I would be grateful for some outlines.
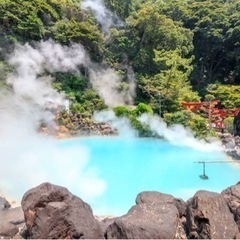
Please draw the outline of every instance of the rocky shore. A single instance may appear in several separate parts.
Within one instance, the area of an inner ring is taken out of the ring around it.
[[[223,134],[219,134],[219,137],[221,141],[225,151],[228,156],[235,160],[240,160],[240,136],[234,136],[229,133],[225,133]]]
[[[125,215],[111,218],[104,218],[96,217],[88,204],[78,197],[69,192],[66,188],[48,183],[44,183],[26,192],[23,197],[21,203],[21,207],[16,208],[12,208],[6,199],[0,197],[0,238],[9,238],[48,239],[74,239],[84,238],[91,239],[236,239],[240,238],[240,182],[235,185],[231,186],[220,193],[211,192],[202,190],[197,192],[186,202],[173,196],[155,191],[141,192],[136,197],[135,203]]]
[[[65,112],[61,112],[63,113],[58,113],[55,120],[57,124],[56,125],[53,129],[46,125],[47,124],[42,124],[39,129],[39,133],[46,135],[52,135],[59,139],[66,138],[68,138],[80,136],[114,136],[118,134],[117,130],[112,128],[108,123],[104,122],[97,123],[92,120],[87,118],[81,118],[83,117],[79,114],[69,114]]]

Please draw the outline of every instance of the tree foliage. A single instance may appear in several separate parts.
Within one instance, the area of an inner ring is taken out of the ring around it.
[[[204,136],[204,120],[197,115],[190,115],[182,110],[181,101],[197,101],[209,99],[219,99],[226,108],[239,107],[240,103],[239,87],[240,75],[240,0],[149,0],[104,0],[105,6],[121,19],[124,24],[120,27],[110,28],[109,34],[103,34],[99,24],[92,14],[85,10],[81,9],[81,1],[75,0],[0,0],[0,82],[4,83],[7,73],[11,70],[3,60],[14,42],[24,43],[52,39],[64,45],[69,45],[73,42],[82,44],[96,63],[111,65],[122,78],[121,86],[126,85],[130,66],[135,73],[136,95],[134,102],[135,110],[130,110],[122,105],[115,109],[116,114],[120,116],[128,116],[134,126],[141,129],[136,117],[141,113],[145,111],[159,114],[170,122],[179,122],[188,126],[199,136]],[[59,91],[63,91],[72,102],[71,110],[89,116],[95,109],[100,110],[106,107],[103,101],[92,87],[87,75],[77,75],[65,73],[56,73],[54,87]],[[142,129],[142,134],[146,130]]]

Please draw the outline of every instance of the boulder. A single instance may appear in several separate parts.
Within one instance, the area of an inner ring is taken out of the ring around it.
[[[235,185],[228,188],[223,191],[222,191],[221,195],[223,196],[227,203],[229,207],[231,212],[234,214],[234,218],[238,225],[239,230],[240,232],[240,182]]]
[[[7,223],[0,223],[0,239],[2,239],[13,238],[19,231],[19,229],[13,224],[9,223],[5,222]]]
[[[205,239],[235,239],[239,237],[239,233],[237,225],[233,218],[233,214],[231,213],[225,200],[220,194],[212,192],[206,191],[198,191],[188,202],[187,210],[186,215],[187,220],[186,225],[187,229],[188,237],[192,239],[196,239],[200,238]]]
[[[181,224],[179,216],[179,212],[176,206],[178,201],[174,199],[171,195],[168,195],[157,192],[143,192],[137,195],[136,201],[136,205],[131,208],[127,214],[121,217],[115,218],[113,223],[109,225],[105,233],[105,237],[108,238],[119,239],[123,238],[138,239],[173,239],[178,235],[179,227]],[[184,210],[181,209],[181,214],[183,215]],[[184,202],[182,201],[182,202],[184,206]]]
[[[11,207],[10,203],[4,198],[2,197],[0,197],[0,211],[3,210],[7,209]]]
[[[0,211],[0,223],[6,222],[11,223],[15,225],[20,225],[24,223],[24,215],[21,207],[17,207],[15,208],[10,208],[6,210],[2,211]]]
[[[69,192],[66,188],[47,183],[43,183],[37,187],[30,190],[24,194],[22,201],[22,206],[24,213],[26,225],[28,231],[31,238],[51,239],[56,238],[87,238],[96,239],[103,238],[103,234],[99,222],[94,217],[90,206],[79,198]]]
[[[178,210],[179,214],[180,217],[184,216],[186,212],[186,208],[187,206],[185,202],[181,199],[177,198],[175,198],[171,195],[155,191],[145,191],[138,194],[136,200],[136,204],[140,204],[144,203],[148,204],[155,203],[167,203],[175,205]]]
[[[11,208],[0,211],[0,238],[10,238],[17,237],[15,236],[19,233],[19,229],[23,228],[25,223],[24,218],[23,212],[20,206],[16,208]]]

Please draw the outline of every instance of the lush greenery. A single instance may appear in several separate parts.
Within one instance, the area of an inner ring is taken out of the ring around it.
[[[169,125],[179,123],[192,129],[196,136],[205,137],[208,133],[206,125],[206,120],[199,115],[184,110],[181,105],[181,101],[194,101],[219,99],[225,108],[240,107],[240,80],[240,0],[122,0],[104,0],[105,5],[112,11],[112,15],[118,16],[122,22],[121,26],[112,26],[108,34],[102,32],[102,28],[95,18],[91,11],[81,10],[81,0],[0,0],[0,87],[3,87],[6,74],[10,70],[5,61],[5,54],[11,52],[12,46],[16,41],[21,43],[52,39],[62,44],[68,45],[72,42],[81,43],[88,51],[92,60],[100,64],[110,66],[120,73],[125,85],[129,66],[134,70],[136,81],[136,96],[134,100],[134,111],[123,105],[115,108],[115,113],[119,116],[128,116],[134,126],[145,134],[148,130],[140,127],[137,117],[143,112],[161,115]],[[72,103],[70,110],[88,117],[96,110],[100,110],[107,107],[89,82],[88,72],[85,68],[84,74],[56,73],[54,87],[59,91],[64,91]]]

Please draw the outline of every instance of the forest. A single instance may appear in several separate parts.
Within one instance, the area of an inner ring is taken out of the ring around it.
[[[75,43],[82,45],[89,55],[92,62],[103,68],[107,66],[114,70],[119,77],[117,91],[126,95],[123,102],[112,106],[117,116],[128,116],[133,126],[144,135],[146,131],[136,118],[143,112],[160,115],[168,125],[181,124],[190,128],[197,137],[203,138],[214,133],[208,129],[208,117],[198,111],[194,113],[183,108],[181,102],[210,101],[216,99],[220,100],[222,107],[229,110],[240,106],[240,0],[114,0],[94,1],[94,7],[90,7],[89,0],[0,0],[0,88],[6,88],[6,77],[9,72],[14,71],[11,66],[7,63],[6,58],[12,51],[16,43],[33,45],[37,42],[51,40],[65,46],[69,46]],[[70,109],[72,113],[80,114],[85,118],[90,118],[94,112],[103,110],[109,107],[89,79],[89,69],[85,66],[79,66],[79,72],[59,72],[51,73],[54,79],[53,86],[57,91],[65,93],[71,104]],[[226,119],[226,125],[232,122],[233,116]],[[104,14],[100,15],[97,7],[104,10]]]

